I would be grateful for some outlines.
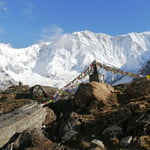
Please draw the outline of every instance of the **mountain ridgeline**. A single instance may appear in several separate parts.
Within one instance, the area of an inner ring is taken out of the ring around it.
[[[25,84],[33,85],[37,84],[54,86],[61,87],[73,79],[89,65],[94,59],[104,64],[115,68],[119,68],[126,71],[134,73],[139,73],[141,69],[145,66],[148,61],[150,61],[150,32],[136,33],[131,33],[123,35],[115,36],[114,37],[104,34],[95,33],[88,31],[82,31],[80,32],[75,32],[71,34],[65,34],[60,37],[56,40],[52,41],[39,43],[26,48],[17,49],[13,48],[8,44],[0,44],[0,69],[5,77],[2,79],[1,84],[6,81],[9,85],[8,78],[12,82],[10,83],[22,81]],[[123,78],[117,77],[116,83],[128,82],[131,79],[125,78],[123,82]],[[105,72],[102,68],[101,72],[106,75],[106,79],[109,80],[110,74]],[[117,80],[120,79],[120,81]]]

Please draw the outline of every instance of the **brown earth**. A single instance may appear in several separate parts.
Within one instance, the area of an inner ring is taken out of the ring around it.
[[[48,99],[47,95],[45,95],[46,92],[42,95],[38,97],[34,98],[36,97],[33,98],[33,96],[32,89],[35,87],[30,87],[26,85],[22,85],[22,84],[20,85],[14,85],[10,87],[4,91],[0,93],[0,116],[3,113],[5,113],[15,110],[15,109],[20,107],[32,101],[36,101],[36,102],[40,103],[47,100]],[[48,91],[51,91],[51,95],[50,96],[54,94],[56,90],[56,88],[53,88],[49,87],[50,90]],[[46,88],[48,89],[48,85]],[[38,90],[37,93],[39,92]]]
[[[0,93],[0,112],[3,113],[9,112],[17,108],[22,106],[31,101],[32,101],[29,96],[29,86],[21,85],[22,86],[16,85],[10,87],[5,91]]]

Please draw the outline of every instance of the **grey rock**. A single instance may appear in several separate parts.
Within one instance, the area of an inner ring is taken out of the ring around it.
[[[94,138],[91,142],[91,143],[96,145],[99,146],[95,149],[101,150],[105,150],[105,147],[102,141],[95,139]]]
[[[79,130],[80,121],[76,118],[70,117],[66,122],[62,123],[59,129],[59,135],[61,138],[63,142],[65,142],[71,140],[75,140],[77,139],[77,135]]]
[[[124,147],[126,147],[130,145],[132,141],[133,137],[132,139],[132,136],[128,136],[123,138],[122,138],[120,142],[120,145]]]
[[[1,147],[7,143],[11,137],[17,133],[20,133],[29,128],[42,128],[43,122],[45,121],[47,114],[47,107],[43,108],[36,106],[30,109],[25,109],[25,111],[18,111],[18,113],[11,112],[0,116],[0,134],[1,132],[0,141],[0,147]]]

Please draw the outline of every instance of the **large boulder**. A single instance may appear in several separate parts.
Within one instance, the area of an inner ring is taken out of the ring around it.
[[[1,132],[0,141],[0,147],[1,147],[7,143],[12,136],[18,133],[20,133],[29,128],[34,129],[32,128],[36,128],[41,129],[43,126],[48,124],[51,123],[56,120],[56,116],[52,109],[45,107],[41,107],[35,103],[31,104],[29,104],[22,107],[17,110],[14,111],[0,116],[0,134]]]
[[[95,82],[92,82],[88,83],[84,83],[80,84],[75,94],[75,103],[78,107],[85,108],[86,108],[93,104],[93,102],[95,102],[98,104],[96,105],[100,107],[111,104],[111,100],[109,99],[111,96],[113,92],[114,94],[115,90],[111,85],[110,85],[103,83]]]
[[[29,91],[30,91],[30,96],[32,99],[36,99],[47,98],[54,95],[55,93],[58,89],[56,88],[51,87],[47,86],[36,85],[32,87],[31,87]]]

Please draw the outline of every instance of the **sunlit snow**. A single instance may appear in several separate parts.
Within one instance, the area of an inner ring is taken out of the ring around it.
[[[0,44],[0,70],[2,70],[9,75],[9,77],[18,82],[20,81],[31,86],[37,84],[53,86],[62,87],[77,76],[81,72],[94,60],[96,60],[106,65],[121,69],[127,71],[131,72],[136,73],[140,70],[144,63],[150,60],[150,32],[136,33],[132,33],[113,37],[108,35],[104,34],[93,33],[88,31],[83,31],[79,32],[75,32],[71,34],[65,34],[60,37],[57,40],[44,43],[37,44],[30,47],[20,49],[16,49],[12,48],[9,44]],[[126,77],[126,82],[128,81]]]

